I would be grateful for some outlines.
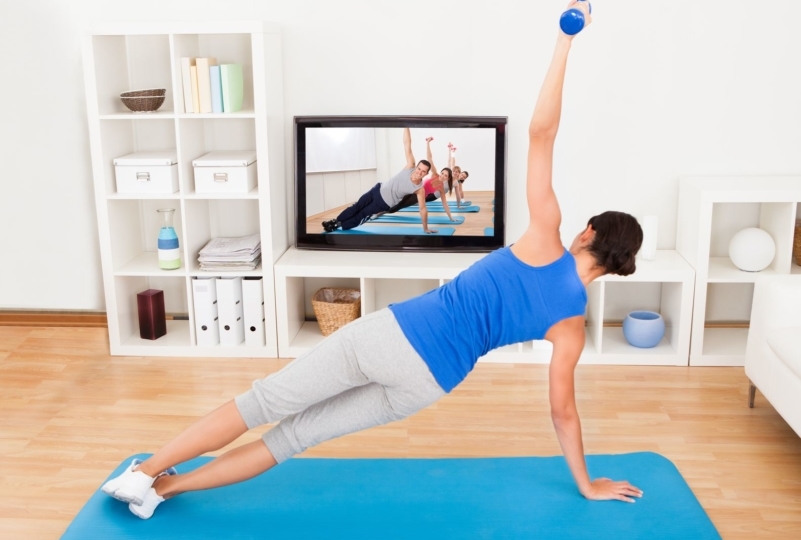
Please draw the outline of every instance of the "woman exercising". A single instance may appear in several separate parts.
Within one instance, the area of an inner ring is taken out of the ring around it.
[[[473,368],[478,358],[495,348],[524,341],[546,339],[554,345],[549,374],[551,417],[565,458],[580,493],[588,499],[632,501],[643,493],[628,482],[589,477],[585,462],[580,423],[574,396],[574,371],[585,341],[586,285],[604,274],[628,275],[635,271],[635,256],[642,242],[642,229],[628,213],[608,212],[592,217],[567,251],[560,242],[561,213],[551,182],[553,148],[560,120],[563,80],[573,37],[561,32],[529,126],[527,193],[530,216],[529,227],[515,244],[489,254],[438,289],[358,319],[337,332],[275,374],[254,382],[252,388],[199,420],[142,463],[133,463],[120,475],[105,484],[102,491],[127,503],[134,514],[147,519],[162,501],[185,492],[213,488],[247,480],[325,440],[407,417],[437,401],[460,383]],[[172,466],[226,446],[252,427],[281,420],[260,439],[229,451],[191,472],[176,475]],[[434,320],[467,327],[469,331],[455,335],[441,332]],[[586,2],[572,2],[570,6],[583,11],[589,24]]]
[[[455,190],[457,202],[457,207],[461,207],[463,199],[465,200],[463,188],[463,184],[469,176],[468,172],[462,170],[460,166],[456,165],[456,161],[455,154],[457,149],[449,141],[448,145],[449,155],[449,166],[453,172],[453,175],[456,180]]]
[[[436,193],[441,196],[443,207],[450,221],[455,222],[451,214],[447,199],[447,195],[453,188],[453,179],[451,170],[447,167],[438,172],[434,163],[430,145],[434,137],[427,137],[426,142],[427,160],[430,164],[431,177],[423,181],[423,188],[415,193],[407,195],[396,205],[388,210],[386,213],[394,213],[404,208],[417,204],[419,205],[423,228],[426,233],[435,233],[439,231],[428,228],[428,210],[425,203],[437,200]],[[445,188],[445,181],[448,185],[447,193]],[[379,216],[384,214],[382,211]]]

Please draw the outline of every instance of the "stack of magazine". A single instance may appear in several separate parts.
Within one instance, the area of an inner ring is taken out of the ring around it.
[[[234,237],[214,238],[210,241],[200,250],[198,260],[200,264],[200,269],[206,271],[234,271],[253,270],[260,264],[261,256],[260,234],[241,237]]]

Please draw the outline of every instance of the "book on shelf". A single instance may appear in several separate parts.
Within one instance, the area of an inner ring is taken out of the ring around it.
[[[183,93],[183,109],[185,113],[194,113],[192,82],[190,66],[196,66],[195,58],[183,57],[181,60],[181,77]]]
[[[243,73],[241,64],[222,64],[220,68],[222,92],[223,104],[223,109],[226,113],[239,111],[242,107],[243,97]]]
[[[212,113],[210,72],[210,66],[217,66],[217,59],[213,57],[200,57],[196,58],[197,72],[198,73],[197,80],[200,109],[200,113]]]
[[[200,113],[199,101],[198,88],[197,81],[198,83],[197,66],[195,65],[190,67],[190,72],[192,95],[192,100],[193,106],[192,113]]]
[[[224,112],[222,98],[222,92],[220,72],[220,66],[210,66],[211,99],[212,103],[212,113],[220,113]]]

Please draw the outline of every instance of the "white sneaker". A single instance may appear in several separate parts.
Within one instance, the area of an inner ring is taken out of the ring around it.
[[[137,505],[141,505],[148,490],[156,479],[140,471],[133,471],[143,461],[138,459],[133,459],[128,468],[118,476],[108,481],[102,486],[101,490],[108,495],[120,501]],[[178,474],[172,466],[167,472],[169,474]]]
[[[143,461],[138,459],[133,459],[128,468],[120,475],[108,481],[102,486],[101,490],[108,495],[123,502],[136,504],[137,505],[141,504],[147,491],[152,485],[155,479],[140,471],[133,471]]]
[[[142,519],[149,519],[153,514],[158,505],[166,499],[158,495],[153,487],[150,487],[147,491],[143,499],[142,505],[129,504],[129,509],[133,514]],[[176,468],[171,468],[166,471],[161,473],[159,476],[168,475],[173,475],[177,474]]]
[[[153,514],[158,505],[165,500],[165,499],[157,494],[154,488],[150,487],[145,494],[144,499],[141,505],[136,505],[131,503],[127,506],[133,514],[142,519],[149,519]]]

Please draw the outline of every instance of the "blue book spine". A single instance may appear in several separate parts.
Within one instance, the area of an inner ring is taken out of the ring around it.
[[[212,112],[215,113],[223,113],[222,87],[221,84],[220,67],[218,66],[210,66],[210,78],[211,90]]]

